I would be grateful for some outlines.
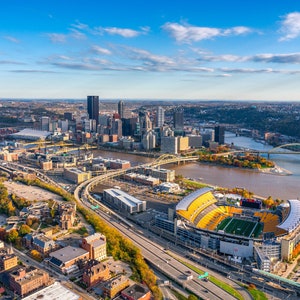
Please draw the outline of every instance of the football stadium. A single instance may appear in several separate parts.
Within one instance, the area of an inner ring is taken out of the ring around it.
[[[276,210],[263,209],[261,200],[251,199],[241,199],[230,205],[223,199],[219,200],[215,197],[213,188],[204,188],[195,191],[185,197],[176,205],[175,211],[174,227],[170,226],[170,218],[164,223],[161,217],[157,218],[156,225],[165,230],[174,231],[176,238],[191,246],[214,250],[221,254],[240,259],[255,259],[260,269],[270,271],[275,262],[281,260],[289,260],[293,257],[295,248],[300,242],[300,200],[289,200],[278,206]]]
[[[190,194],[179,202],[176,207],[176,213],[184,220],[192,224],[196,227],[206,230],[213,231],[257,239],[263,239],[263,235],[266,234],[276,237],[284,235],[288,232],[283,228],[278,227],[283,220],[283,211],[274,213],[270,211],[265,211],[261,209],[261,203],[259,200],[247,199],[241,199],[239,206],[218,205],[217,201],[210,188],[205,188],[196,191]]]

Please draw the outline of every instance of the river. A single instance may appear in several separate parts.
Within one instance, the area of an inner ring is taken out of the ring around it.
[[[249,170],[234,168],[229,168],[205,164],[193,163],[177,166],[168,166],[168,168],[176,170],[176,174],[180,174],[186,177],[195,178],[202,178],[203,182],[214,185],[232,188],[237,187],[242,187],[258,195],[266,197],[271,196],[275,199],[278,198],[283,200],[292,199],[296,199],[300,197],[300,155],[272,155],[270,159],[274,161],[279,166],[292,172],[292,175],[285,176],[268,174],[261,173]],[[226,132],[225,137],[225,142],[229,144],[234,143],[234,145],[251,149],[259,150],[272,148],[272,147],[255,141],[251,138],[236,136],[232,133]],[[145,157],[123,153],[95,150],[94,157],[98,155],[105,157],[119,158],[129,160],[134,164],[149,162],[153,159]]]

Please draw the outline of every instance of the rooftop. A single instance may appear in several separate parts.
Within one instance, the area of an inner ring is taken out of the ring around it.
[[[183,198],[176,206],[176,210],[187,210],[190,205],[194,200],[203,195],[213,190],[212,189],[207,187],[195,191]]]
[[[143,203],[144,201],[138,199],[128,194],[121,190],[117,189],[106,189],[105,192],[109,193],[111,196],[116,197],[121,201],[127,205],[127,206],[134,207],[139,204]]]
[[[24,129],[19,132],[11,134],[12,137],[17,138],[26,138],[42,139],[46,139],[51,133],[52,132],[45,131],[35,130],[27,128],[25,129]]]
[[[51,254],[50,252],[50,257],[53,257],[60,261],[65,263],[76,258],[76,257],[81,256],[87,254],[88,256],[88,251],[78,247],[76,247],[68,246],[53,252]]]
[[[300,223],[300,201],[298,200],[288,200],[288,201],[290,208],[289,214],[285,220],[279,225],[277,227],[285,230],[289,232],[289,233],[296,229]]]
[[[66,288],[58,282],[55,282],[55,283],[27,297],[23,298],[23,300],[34,300],[38,299],[47,300],[58,300],[62,299],[71,300],[80,300],[81,298],[82,297],[78,295]]]

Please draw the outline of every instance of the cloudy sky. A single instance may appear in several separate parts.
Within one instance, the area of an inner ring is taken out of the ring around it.
[[[84,99],[88,95],[99,95],[100,99],[141,99],[258,100],[300,100],[300,2],[295,0],[161,0],[83,0],[2,0],[0,12],[0,98],[67,98]]]

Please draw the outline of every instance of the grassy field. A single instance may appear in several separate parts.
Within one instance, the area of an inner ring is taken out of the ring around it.
[[[227,218],[221,222],[217,227],[217,230],[223,230],[227,233],[232,234],[248,237],[252,234],[252,236],[257,237],[261,233],[262,229],[262,225],[256,222],[252,221],[233,218]]]

